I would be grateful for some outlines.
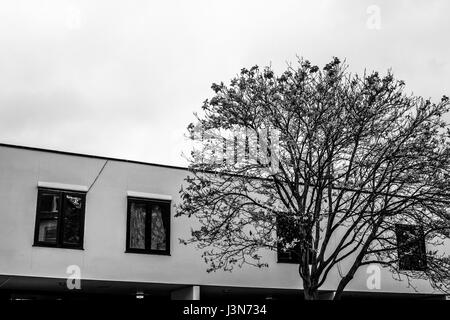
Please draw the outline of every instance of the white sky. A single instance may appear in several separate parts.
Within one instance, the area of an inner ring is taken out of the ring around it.
[[[405,81],[409,92],[438,100],[443,94],[450,95],[450,1],[446,0],[371,0],[312,0],[308,1],[290,0],[176,0],[154,1],[131,0],[79,1],[56,0],[40,1],[0,0],[0,142],[176,165],[185,165],[180,153],[185,142],[183,136],[186,127],[193,119],[192,115],[211,94],[210,86],[212,82],[228,81],[244,67],[272,64],[276,71],[282,71],[288,61],[295,61],[297,53],[321,67],[334,56],[347,59],[351,71],[360,72],[365,69],[383,72],[392,67],[395,76]],[[380,29],[368,29],[367,22],[374,12],[366,9],[373,4],[380,8]]]

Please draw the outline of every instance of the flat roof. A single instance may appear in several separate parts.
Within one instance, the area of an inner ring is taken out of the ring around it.
[[[187,167],[159,164],[133,160],[109,157],[95,155],[78,153],[58,150],[40,148],[27,146],[8,144],[4,143],[0,143],[0,147],[6,147],[18,149],[28,150],[35,151],[52,153],[65,155],[97,159],[108,160],[123,162],[138,164],[152,166],[167,168],[172,169],[183,170],[187,171],[188,169]]]

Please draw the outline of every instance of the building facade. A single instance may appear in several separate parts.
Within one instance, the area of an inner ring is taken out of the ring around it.
[[[0,294],[4,299],[65,299],[102,296],[106,295],[125,298],[166,299],[221,299],[241,297],[251,297],[257,299],[302,299],[301,284],[296,264],[277,262],[277,252],[264,252],[264,260],[270,264],[268,268],[259,269],[251,266],[244,266],[229,272],[206,273],[207,266],[201,258],[201,253],[196,247],[180,244],[179,239],[189,237],[191,228],[196,223],[184,217],[174,218],[175,207],[179,202],[179,191],[188,173],[186,168],[167,166],[94,156],[2,144],[0,150]],[[437,298],[443,297],[442,293],[434,291],[426,281],[417,281],[415,290],[404,281],[395,280],[387,269],[374,267],[362,268],[348,286],[345,297],[390,297]],[[331,295],[340,278],[340,269],[331,272],[323,288],[324,297]]]

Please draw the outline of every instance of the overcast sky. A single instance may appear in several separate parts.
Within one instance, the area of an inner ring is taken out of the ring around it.
[[[322,67],[333,56],[347,59],[351,71],[360,72],[365,69],[383,72],[391,67],[396,77],[405,81],[409,92],[438,100],[443,94],[450,95],[450,0],[401,1],[287,0],[266,1],[258,0],[200,0],[128,1],[0,0],[0,142],[176,165],[185,165],[180,153],[185,142],[183,136],[186,127],[193,119],[192,113],[200,108],[202,101],[211,96],[210,83],[230,80],[243,67],[271,64],[278,72],[299,55]]]

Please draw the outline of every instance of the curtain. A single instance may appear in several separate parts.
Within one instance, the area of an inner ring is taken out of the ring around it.
[[[162,211],[160,205],[152,205],[151,210],[151,250],[166,250],[166,233],[163,222],[162,215]]]
[[[145,249],[145,227],[146,209],[144,204],[137,204],[133,202],[131,203],[130,216],[130,248]]]

